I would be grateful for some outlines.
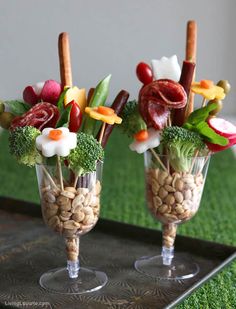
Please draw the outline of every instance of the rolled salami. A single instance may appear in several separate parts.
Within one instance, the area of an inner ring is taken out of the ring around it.
[[[165,126],[167,119],[170,113],[170,109],[177,109],[182,108],[186,105],[187,101],[187,96],[185,91],[183,87],[178,83],[172,80],[166,79],[160,79],[153,82],[145,86],[140,90],[139,97],[139,111],[142,116],[148,127],[153,127],[159,130]]]
[[[10,129],[12,130],[17,127],[32,126],[40,130],[42,130],[46,127],[50,127],[54,128],[59,118],[59,112],[58,108],[54,105],[50,103],[44,102],[35,105],[28,111],[24,114],[21,116],[14,118],[11,125]]]

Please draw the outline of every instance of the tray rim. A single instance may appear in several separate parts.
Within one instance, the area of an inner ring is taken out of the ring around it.
[[[231,251],[231,254],[221,260],[220,264],[196,282],[190,287],[183,292],[180,296],[170,303],[164,308],[170,309],[184,301],[184,299],[188,297],[210,279],[217,274],[232,262],[236,257],[236,246],[235,246],[197,238],[183,235],[178,235],[178,239],[181,239],[181,241],[191,241],[200,242],[206,246],[215,246],[223,248]],[[0,196],[0,209],[9,212],[13,212],[13,208],[11,211],[11,205],[23,203],[27,205],[25,206],[32,209],[32,213],[24,211],[25,209],[16,207],[14,210],[15,213],[28,215],[33,218],[33,217],[40,218],[41,216],[41,209],[40,205],[36,203],[5,196]],[[113,230],[113,234],[117,235],[118,233],[114,231],[120,226],[124,227],[127,229],[139,231],[140,233],[146,231],[144,232],[152,234],[155,232],[157,237],[161,235],[161,231],[157,229],[135,225],[124,222],[112,220],[111,219],[99,218],[99,220],[95,227],[100,231],[103,226],[106,230],[107,226],[116,226],[117,227]],[[8,307],[1,302],[0,300],[0,306]],[[8,308],[18,308],[13,306],[12,306]]]
[[[29,207],[35,207],[33,208],[32,209],[32,213],[26,212],[24,212],[22,208],[17,208],[17,213],[32,216],[30,217],[42,218],[40,204],[23,200],[16,199],[11,197],[4,196],[0,196],[0,210],[11,212],[8,207],[2,207],[2,202],[6,202],[7,201],[11,203],[24,203]],[[125,222],[108,219],[100,217],[95,227],[96,228],[100,229],[105,226],[104,225],[104,224],[109,225],[123,226],[129,229],[135,229],[140,231],[145,231],[148,233],[152,233],[154,232],[160,235],[161,235],[161,231],[162,230],[153,228],[132,224]],[[233,245],[216,242],[209,240],[194,237],[178,234],[178,239],[184,240],[188,240],[200,242],[206,245],[212,245],[210,246],[216,245],[220,247],[223,247],[236,253],[236,246]]]

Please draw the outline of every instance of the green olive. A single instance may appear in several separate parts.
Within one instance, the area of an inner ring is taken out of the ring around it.
[[[1,114],[5,111],[5,107],[4,103],[0,101],[0,114]]]
[[[214,100],[210,100],[207,104],[208,105],[215,104],[213,103],[217,104],[217,107],[213,110],[209,113],[211,114],[209,115],[214,116],[220,112],[223,107],[223,102],[221,100],[215,99]]]
[[[224,89],[225,94],[228,94],[231,88],[231,86],[228,81],[229,80],[221,80],[217,83],[217,87],[218,86]]]
[[[8,112],[3,112],[0,116],[0,126],[5,129],[8,129],[10,127],[11,123],[15,116],[12,113]]]

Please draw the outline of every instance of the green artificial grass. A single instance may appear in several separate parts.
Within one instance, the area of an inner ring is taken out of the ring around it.
[[[129,150],[128,145],[129,141],[118,132],[114,132],[106,149],[106,154],[103,179],[102,208],[102,217],[152,228],[160,228],[160,224],[152,218],[146,209],[144,195],[144,186],[143,157]],[[200,208],[196,216],[191,220],[178,228],[178,234],[181,234],[236,246],[236,233],[235,229],[236,223],[236,168],[235,159],[231,151],[227,150],[213,156],[210,163],[208,175]],[[7,138],[7,134],[3,133],[0,137],[0,174],[1,180],[0,195],[7,196],[34,202],[39,203],[35,170],[17,164],[15,160],[8,155]],[[207,309],[226,309],[236,308],[236,263],[234,262],[217,276],[212,279],[177,307],[183,309],[189,308],[194,309],[202,308]]]

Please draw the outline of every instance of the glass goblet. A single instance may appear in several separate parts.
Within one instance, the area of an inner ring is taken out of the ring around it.
[[[190,278],[196,275],[199,270],[199,266],[192,260],[190,256],[183,253],[174,253],[174,244],[178,225],[190,220],[196,213],[199,207],[204,187],[210,156],[197,156],[185,158],[171,157],[167,155],[159,155],[153,150],[148,150],[144,155],[146,191],[147,206],[153,217],[162,223],[162,250],[161,255],[140,258],[135,263],[136,270],[152,277],[159,279],[172,279],[177,280]]]
[[[53,269],[43,274],[40,279],[40,285],[48,291],[53,292],[67,294],[81,294],[98,290],[106,284],[108,279],[105,273],[94,269],[81,267],[79,260],[79,243],[80,237],[91,230],[95,225],[99,218],[100,206],[100,199],[102,172],[103,164],[99,161],[96,171],[77,178],[66,166],[61,167],[60,164],[49,165],[41,164],[36,166],[37,177],[41,202],[41,206],[43,218],[46,225],[59,234],[65,239],[65,243],[67,259],[67,267]]]

